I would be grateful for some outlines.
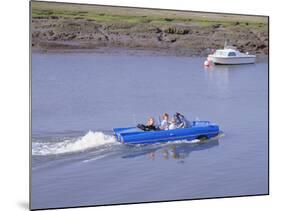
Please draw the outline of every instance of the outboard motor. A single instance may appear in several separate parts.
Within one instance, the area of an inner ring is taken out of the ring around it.
[[[183,117],[185,116],[177,112],[174,116],[175,120],[176,118],[176,123],[178,128],[185,128],[190,127],[191,123],[187,120],[185,119],[187,118]]]

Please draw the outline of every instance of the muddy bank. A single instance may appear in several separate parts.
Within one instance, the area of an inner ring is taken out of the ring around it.
[[[86,11],[67,16],[59,15],[51,10],[41,10],[44,11],[52,11],[45,15],[32,15],[32,46],[33,50],[44,51],[60,51],[58,52],[77,50],[92,50],[100,48],[116,48],[139,49],[158,51],[162,51],[177,55],[198,55],[203,56],[210,53],[211,49],[222,48],[225,40],[228,39],[230,43],[237,46],[239,50],[256,54],[264,55],[268,55],[268,33],[267,24],[258,22],[236,21],[225,22],[213,20],[209,22],[201,22],[191,18],[180,21],[176,19],[166,17],[157,22],[146,16],[141,16],[142,19],[135,21],[128,21],[130,17],[126,19],[109,21],[106,18],[104,22],[95,16],[106,16],[105,13],[98,13],[92,18],[87,18],[84,14],[89,13]],[[204,14],[205,18],[209,14]]]

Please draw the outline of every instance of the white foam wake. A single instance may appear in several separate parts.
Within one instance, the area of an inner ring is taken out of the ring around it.
[[[89,131],[87,134],[79,138],[74,139],[70,140],[65,140],[58,142],[52,143],[50,142],[46,143],[42,143],[38,142],[32,144],[32,154],[35,155],[53,155],[57,154],[70,153],[82,151],[98,147],[105,145],[109,145],[115,143],[117,143],[114,136],[103,134],[105,133],[99,132],[95,132]]]

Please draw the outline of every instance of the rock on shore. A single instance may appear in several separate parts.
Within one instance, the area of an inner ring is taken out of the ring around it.
[[[205,55],[209,53],[211,49],[222,48],[226,39],[230,40],[230,44],[236,45],[241,51],[264,55],[268,54],[268,29],[261,26],[250,27],[244,24],[242,25],[238,22],[226,27],[222,24],[216,23],[205,25],[198,25],[191,23],[169,23],[160,25],[147,23],[102,23],[91,19],[71,18],[67,18],[55,16],[47,17],[32,17],[32,48],[44,51],[66,50],[79,49],[95,49],[101,47],[118,47],[134,49],[163,50],[174,53],[178,55]]]

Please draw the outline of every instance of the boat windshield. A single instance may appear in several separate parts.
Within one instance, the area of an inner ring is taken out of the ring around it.
[[[215,56],[222,57],[226,57],[230,56],[233,57],[237,56],[235,51],[230,51],[220,50],[216,50],[215,54],[213,55]]]
[[[214,55],[217,56],[227,56],[226,52],[222,50],[216,50]]]
[[[230,52],[229,51],[228,56],[236,56],[236,53],[234,52]]]

